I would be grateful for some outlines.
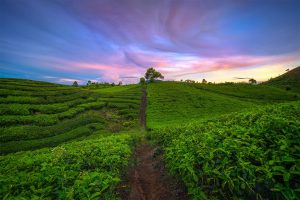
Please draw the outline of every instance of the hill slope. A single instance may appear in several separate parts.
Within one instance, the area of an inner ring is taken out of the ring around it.
[[[114,86],[106,85],[100,88],[84,87],[74,87],[35,81],[15,79],[0,79],[0,153],[0,183],[1,187],[0,194],[0,199],[100,199],[118,199],[116,189],[121,181],[121,177],[126,171],[136,143],[141,136],[136,134],[139,129],[138,117],[140,104],[141,90],[140,85]]]
[[[280,89],[268,86],[261,85],[237,84],[224,85],[222,84],[211,85],[194,83],[168,82],[161,82],[149,84],[147,89],[148,95],[147,120],[147,124],[149,128],[181,124],[193,121],[197,121],[209,118],[213,118],[232,112],[240,112],[246,109],[250,109],[269,104],[289,101],[300,100],[300,96],[296,94]]]
[[[282,75],[272,79],[263,84],[265,84],[278,87],[295,92],[300,93],[300,66],[297,67],[289,71]]]
[[[55,146],[61,143],[93,134],[112,133],[138,126],[138,117],[141,94],[141,90],[139,85],[123,86],[117,86],[94,90],[95,89],[67,86],[35,81],[12,79],[0,79],[0,132],[1,154],[25,150],[30,150],[44,147]]]

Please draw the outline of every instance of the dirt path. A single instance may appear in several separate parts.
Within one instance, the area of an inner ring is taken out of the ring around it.
[[[140,122],[141,128],[142,126],[145,130],[146,128],[146,115],[147,99],[147,94],[146,87],[143,87],[142,91],[142,95],[140,109]]]
[[[138,146],[135,153],[135,158],[138,164],[130,170],[129,175],[129,180],[130,190],[128,196],[124,199],[137,200],[174,200],[178,199],[183,200],[188,199],[184,187],[172,178],[168,176],[161,159],[159,156],[155,156],[155,148],[148,144],[144,142]]]
[[[161,156],[158,155],[155,147],[149,144],[145,141],[144,141],[136,147],[134,155],[135,165],[131,167],[126,178],[122,184],[120,192],[122,199],[137,200],[184,200],[188,199],[187,194],[185,187],[173,178],[169,177],[164,165]],[[140,125],[146,130],[146,117],[147,95],[146,88],[143,88],[143,92],[141,100],[140,113]]]

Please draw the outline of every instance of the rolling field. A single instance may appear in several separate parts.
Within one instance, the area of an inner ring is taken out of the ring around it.
[[[264,85],[254,85],[241,83],[239,84],[191,84],[196,88],[218,94],[239,99],[239,100],[248,101],[257,104],[263,105],[273,103],[277,103],[291,101],[300,100],[300,95],[292,91],[288,91],[277,88]]]
[[[1,115],[0,120],[0,130],[1,154],[25,150],[30,150],[43,147],[54,146],[67,141],[92,134],[104,132],[118,132],[124,129],[129,129],[137,126],[141,91],[139,85],[131,86],[119,86],[97,90],[58,85],[40,82],[9,79],[0,79],[1,94],[0,101],[0,111]]]
[[[99,195],[105,198],[116,198],[116,187],[120,182],[121,175],[125,173],[136,142],[140,136],[136,136],[138,129],[138,121],[141,93],[140,85],[107,87],[99,89],[65,86],[35,81],[12,79],[0,79],[0,126],[1,158],[0,156],[1,176],[0,180],[1,190],[0,199],[99,199]]]
[[[148,99],[147,122],[150,129],[147,136],[161,148],[167,168],[174,177],[178,177],[186,185],[190,199],[300,199],[300,147],[300,103],[298,94],[274,87],[263,85],[233,84],[218,84],[214,85],[191,83],[167,82],[148,84]]]
[[[268,86],[241,84],[218,84],[214,85],[190,83],[170,82],[148,84],[148,104],[147,115],[148,117],[147,124],[149,128],[168,126],[206,119],[218,117],[223,114],[240,111],[247,109],[252,109],[267,104],[300,100],[300,95],[280,89]]]

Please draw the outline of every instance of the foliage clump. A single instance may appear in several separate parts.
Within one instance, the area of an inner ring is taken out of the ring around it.
[[[161,73],[157,71],[152,67],[150,68],[148,68],[145,74],[145,79],[150,82],[153,82],[158,79],[164,79],[164,77]]]
[[[72,85],[76,87],[78,87],[78,82],[76,81],[74,81]]]
[[[146,82],[145,78],[143,77],[141,77],[139,83],[141,84],[145,84]]]

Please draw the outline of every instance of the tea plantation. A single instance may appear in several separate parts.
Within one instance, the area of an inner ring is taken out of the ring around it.
[[[169,82],[148,84],[148,106],[147,113],[148,119],[147,124],[149,128],[174,125],[179,123],[183,124],[187,122],[203,120],[203,119],[219,117],[220,115],[232,112],[241,111],[269,104],[279,103],[300,100],[300,95],[295,93],[276,88],[263,85],[235,84],[205,84],[191,83]]]
[[[20,199],[99,199],[100,196],[106,199],[111,199],[116,198],[115,189],[119,183],[124,168],[128,166],[129,160],[135,143],[138,138],[125,134],[120,135],[95,138],[82,141],[68,143],[54,148],[44,148],[40,150],[29,151],[12,154],[0,157],[1,167],[1,193],[3,199],[9,199],[13,198]]]
[[[45,147],[54,146],[67,141],[92,134],[96,134],[104,130],[107,132],[118,132],[125,129],[136,127],[138,123],[138,117],[141,92],[140,86],[136,85],[132,86],[114,86],[121,88],[116,89],[112,87],[98,90],[92,90],[88,88],[80,88],[26,80],[4,79],[0,79],[0,123],[1,127],[0,130],[1,154],[25,150],[30,150]]]
[[[300,199],[300,107],[299,94],[281,89],[264,85],[232,84],[205,84],[170,82],[148,84],[148,126],[150,130],[147,136],[159,146],[164,155],[167,168],[174,177],[178,177],[186,186],[191,199]]]
[[[120,86],[105,85],[76,87],[36,81],[16,79],[0,79],[0,199],[120,199],[121,184],[126,176],[129,167],[140,162],[133,159],[136,146],[146,141],[156,146],[155,155],[161,156],[167,171],[186,187],[189,199],[300,199],[300,102],[299,85],[293,85],[291,90],[267,83],[257,85],[225,83],[221,84],[206,84],[175,82],[166,82],[150,83],[143,86],[137,84]],[[147,107],[146,111],[147,127],[146,134],[140,127],[139,119],[141,107],[142,87],[147,87]]]
[[[242,113],[234,113],[215,119],[187,125],[157,129],[150,132],[149,137],[155,141],[164,149],[166,164],[172,175],[180,177],[187,187],[192,199],[299,199],[300,193],[300,102],[286,104],[266,107]]]
[[[99,196],[106,198],[117,198],[115,190],[120,181],[121,175],[125,173],[136,142],[140,136],[136,136],[141,93],[140,85],[105,87],[98,89],[66,86],[36,81],[12,79],[0,79],[0,126],[1,155],[0,159],[1,173],[0,181],[1,189],[0,199],[99,199]],[[131,132],[131,134],[126,134],[122,132]],[[19,152],[14,154],[7,153]]]

